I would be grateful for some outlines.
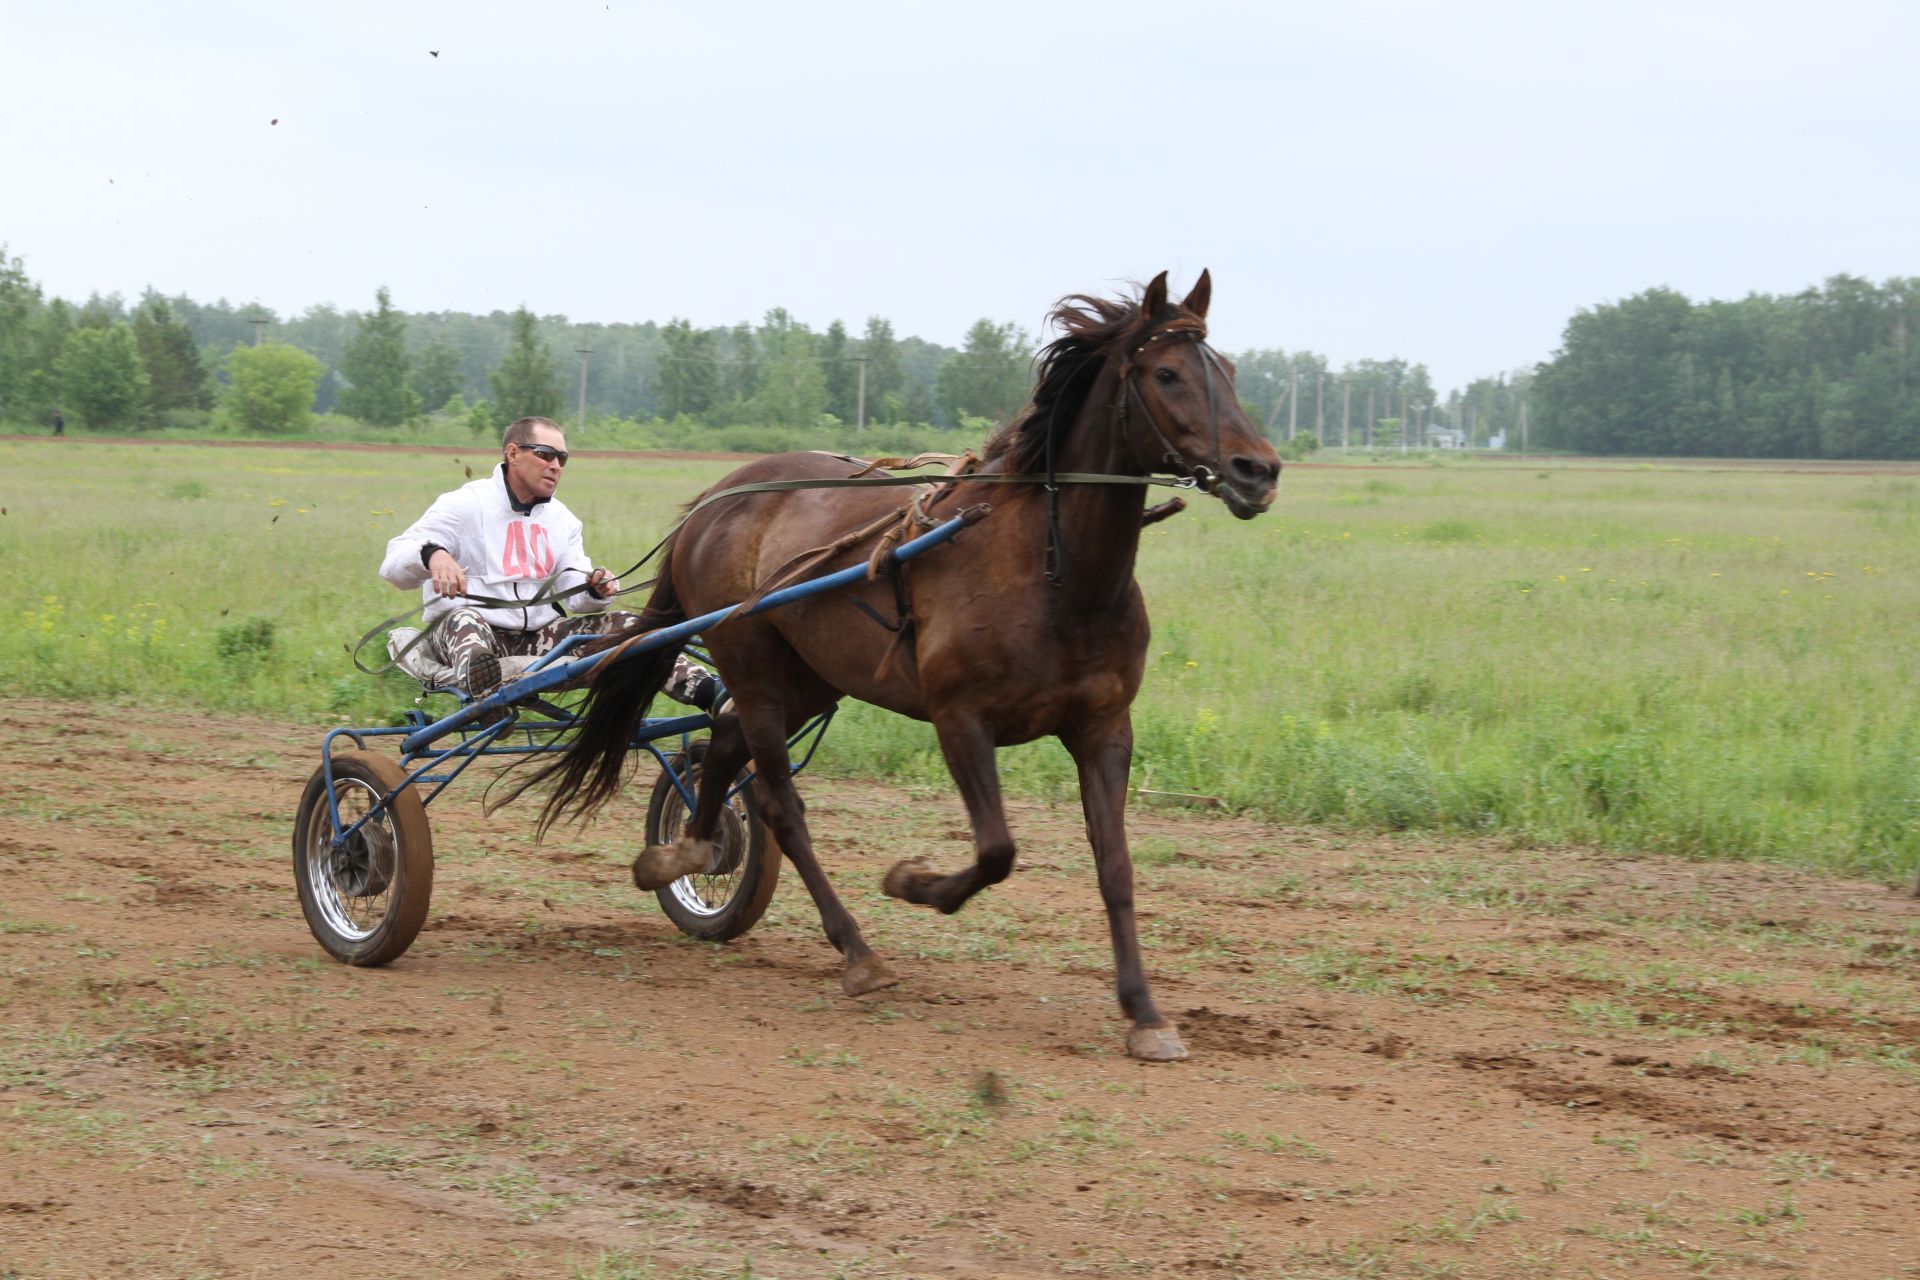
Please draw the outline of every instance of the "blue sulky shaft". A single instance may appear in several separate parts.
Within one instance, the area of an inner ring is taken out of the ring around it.
[[[598,654],[541,668],[405,738],[401,748],[407,756],[420,751],[439,738],[476,719],[481,712],[571,682],[611,655],[612,649]],[[867,576],[867,566],[863,563],[768,594],[748,611],[749,615],[857,583]],[[626,653],[646,652],[685,640],[733,616],[741,605],[735,604],[651,633]],[[901,564],[953,538],[960,530],[986,513],[984,508],[974,508],[895,548],[890,560]]]

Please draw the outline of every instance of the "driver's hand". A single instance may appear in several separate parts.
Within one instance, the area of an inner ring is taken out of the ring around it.
[[[466,579],[464,571],[450,552],[443,549],[434,552],[429,562],[429,568],[436,594],[447,598],[462,596],[466,593]]]
[[[588,585],[591,592],[596,598],[605,599],[614,594],[618,589],[618,581],[603,567],[594,569],[588,578]]]

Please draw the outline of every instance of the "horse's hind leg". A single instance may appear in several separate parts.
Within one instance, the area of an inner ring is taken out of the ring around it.
[[[784,712],[777,706],[749,705],[738,688],[734,694],[741,725],[753,756],[762,818],[802,878],[818,909],[825,934],[844,959],[843,990],[856,997],[897,984],[898,978],[865,941],[855,920],[838,898],[814,855],[804,815],[805,806],[792,781]]]
[[[883,882],[884,893],[904,901],[930,906],[948,915],[959,910],[975,893],[1006,878],[1012,870],[1016,848],[1005,818],[991,735],[978,721],[936,721],[936,728],[944,757],[967,809],[977,852],[974,865],[949,875],[938,872],[920,858],[902,861],[889,870]]]
[[[728,715],[716,721],[702,763],[694,813],[676,844],[648,846],[633,861],[632,874],[635,885],[645,891],[657,890],[688,874],[704,872],[712,865],[713,841],[728,790],[750,753],[736,716]]]

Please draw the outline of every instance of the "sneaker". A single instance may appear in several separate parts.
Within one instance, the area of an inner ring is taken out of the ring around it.
[[[501,684],[501,667],[498,657],[490,652],[481,652],[470,658],[463,687],[471,702],[478,702],[497,690]],[[474,720],[474,727],[483,728],[496,724],[508,718],[509,712],[503,707],[491,710]]]
[[[712,712],[724,691],[716,675],[709,672],[701,672],[689,680],[687,688],[679,700],[701,711]]]

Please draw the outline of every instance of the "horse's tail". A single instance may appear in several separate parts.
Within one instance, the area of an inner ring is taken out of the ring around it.
[[[635,629],[613,635],[594,647],[613,647],[592,672],[586,696],[578,709],[576,733],[558,757],[511,790],[502,803],[508,803],[536,786],[552,783],[536,827],[541,836],[562,817],[588,818],[619,791],[630,745],[652,701],[670,680],[685,641],[641,652],[623,651],[646,633],[687,620],[669,571],[672,548],[666,547],[652,593]]]

